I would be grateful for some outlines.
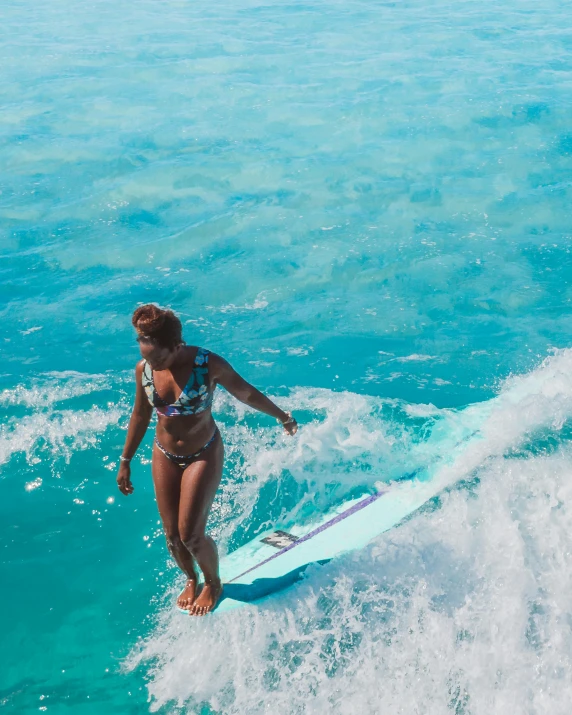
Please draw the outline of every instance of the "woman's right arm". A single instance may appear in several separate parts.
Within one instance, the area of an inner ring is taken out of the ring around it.
[[[130,477],[131,472],[130,467],[130,461],[136,452],[145,434],[151,419],[153,409],[148,400],[142,385],[142,380],[143,360],[137,364],[135,373],[136,383],[136,390],[135,401],[128,427],[127,435],[122,455],[127,461],[121,460],[117,478],[117,483],[120,490],[123,494],[127,495],[133,493],[133,488]]]

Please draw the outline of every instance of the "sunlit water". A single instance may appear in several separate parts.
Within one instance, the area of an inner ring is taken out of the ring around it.
[[[0,546],[2,555],[0,704],[5,712],[91,713],[375,713],[412,715],[569,714],[572,700],[572,448],[572,319],[570,198],[572,175],[572,29],[565,1],[310,2],[55,1],[3,3],[0,96],[1,331]],[[149,433],[134,464],[135,494],[123,499],[114,484],[132,397],[136,350],[129,318],[136,304],[152,300],[175,308],[183,319],[187,341],[213,349],[300,419],[301,430],[291,441],[272,422],[219,393],[213,406],[227,445],[226,469],[209,526],[225,553],[274,525],[286,528],[438,460],[452,449],[459,424],[479,427],[450,466],[434,469],[444,488],[439,497],[364,550],[311,569],[300,584],[262,605],[199,620],[184,619],[172,606],[181,578],[167,555],[152,494]]]

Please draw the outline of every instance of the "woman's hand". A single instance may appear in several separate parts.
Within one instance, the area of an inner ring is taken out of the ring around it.
[[[296,420],[295,420],[290,412],[286,412],[287,418],[286,420],[282,422],[285,431],[292,436],[296,433],[298,429],[298,425]]]
[[[117,478],[117,483],[120,491],[125,495],[131,494],[134,490],[130,477],[131,473],[130,466],[130,462],[121,462]]]

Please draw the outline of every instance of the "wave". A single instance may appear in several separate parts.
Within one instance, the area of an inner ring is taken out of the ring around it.
[[[104,432],[109,426],[117,424],[123,413],[119,408],[103,409],[96,407],[86,411],[73,411],[69,410],[47,414],[36,414],[16,421],[0,429],[0,465],[5,464],[16,454],[23,453],[30,463],[37,463],[41,460],[40,453],[48,451],[51,461],[62,456],[69,459],[73,453],[97,445],[97,434]]]
[[[115,426],[126,413],[125,401],[121,399],[105,403],[105,399],[110,397],[109,377],[102,375],[86,375],[74,372],[49,373],[37,379],[29,386],[20,385],[0,392],[0,403],[6,411],[7,420],[0,428],[0,465],[5,464],[18,455],[24,456],[29,463],[34,465],[46,459],[52,463],[62,457],[68,461],[75,452],[97,446],[100,435],[111,426]]]
[[[30,386],[20,385],[0,391],[0,405],[7,407],[19,405],[32,408],[51,407],[57,403],[81,396],[87,395],[106,388],[109,377],[104,375],[89,375],[73,371],[50,372],[37,379]]]
[[[572,511],[569,478],[572,456],[564,438],[572,412],[572,350],[557,351],[528,375],[510,377],[492,400],[460,410],[444,410],[327,391],[297,390],[289,400],[322,416],[300,430],[300,440],[279,442],[272,450],[245,442],[257,430],[242,423],[227,430],[231,445],[241,442],[245,451],[237,480],[250,488],[230,493],[242,508],[218,511],[222,532],[231,533],[240,519],[253,518],[257,496],[273,482],[305,485],[307,499],[320,499],[313,492],[327,492],[337,500],[358,483],[367,488],[403,467],[432,464],[431,476],[443,489],[438,497],[399,527],[372,542],[367,548],[308,571],[302,583],[259,606],[197,620],[181,617],[172,607],[173,585],[169,585],[153,631],[132,652],[123,667],[145,669],[152,711],[177,706],[188,712],[221,712],[348,713],[359,712],[488,714],[510,709],[517,713],[567,712],[571,696],[572,610],[569,606]],[[288,514],[301,513],[296,505]]]

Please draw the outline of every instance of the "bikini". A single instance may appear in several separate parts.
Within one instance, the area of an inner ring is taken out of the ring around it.
[[[210,408],[213,400],[213,390],[209,389],[208,374],[208,367],[209,351],[199,347],[194,362],[193,369],[189,378],[179,397],[174,403],[170,404],[163,400],[156,391],[153,379],[153,372],[148,362],[144,361],[142,376],[142,384],[150,403],[155,409],[157,413],[167,417],[172,417],[198,414]],[[215,432],[205,445],[198,451],[190,455],[175,455],[166,450],[155,436],[155,443],[167,458],[182,469],[186,468],[208,449],[215,439],[218,433],[218,428],[215,428]]]

